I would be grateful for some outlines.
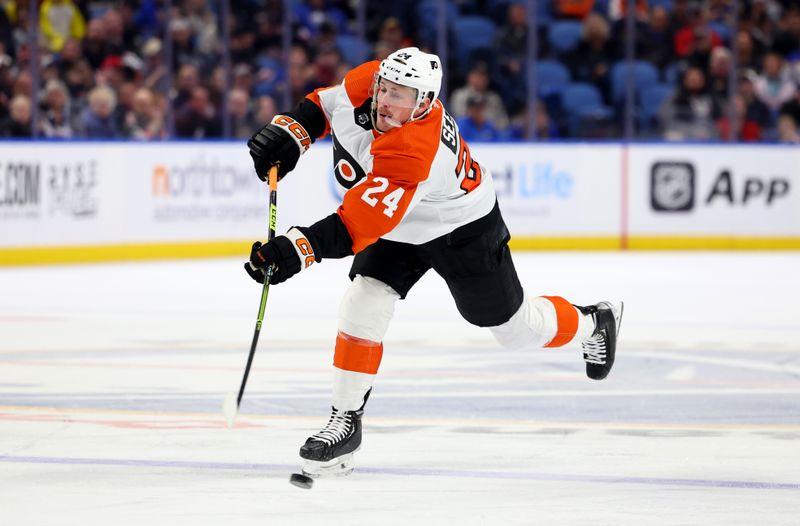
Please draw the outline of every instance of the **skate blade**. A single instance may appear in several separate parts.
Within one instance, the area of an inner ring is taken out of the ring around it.
[[[312,478],[341,477],[349,475],[354,471],[354,453],[350,453],[329,461],[325,462],[305,460],[302,469],[302,474]]]

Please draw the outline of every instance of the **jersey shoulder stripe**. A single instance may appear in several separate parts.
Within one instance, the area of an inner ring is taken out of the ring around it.
[[[422,119],[410,122],[387,133],[378,136],[372,143],[371,150],[373,157],[373,174],[387,177],[399,185],[414,185],[426,180],[429,176],[431,167],[439,149],[442,117],[442,106],[437,100],[429,115]]]
[[[379,61],[375,60],[363,64],[353,69],[347,73],[343,81],[345,89],[351,104],[355,107],[360,106],[369,97],[374,79],[374,75],[378,72],[380,63]]]

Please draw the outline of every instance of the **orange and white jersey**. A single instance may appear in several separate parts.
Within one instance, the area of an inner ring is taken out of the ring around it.
[[[461,137],[455,121],[437,99],[428,115],[382,134],[373,129],[370,116],[372,87],[380,62],[372,61],[361,65],[348,73],[341,85],[317,90],[308,96],[324,113],[328,125],[322,135],[332,132],[334,150],[335,176],[339,185],[345,192],[343,202],[337,211],[353,240],[353,250],[356,254],[380,238],[414,244],[422,244],[486,215],[492,210],[496,199],[491,176],[471,155],[469,147]]]

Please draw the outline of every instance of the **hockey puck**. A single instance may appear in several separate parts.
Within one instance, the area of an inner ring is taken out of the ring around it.
[[[290,483],[300,488],[307,489],[311,489],[314,482],[312,478],[302,474],[298,473],[292,473],[290,477]]]

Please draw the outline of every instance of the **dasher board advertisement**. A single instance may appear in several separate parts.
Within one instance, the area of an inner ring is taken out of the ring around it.
[[[641,145],[630,148],[629,234],[632,238],[638,236],[698,236],[744,238],[800,236],[800,148],[786,146],[714,145]]]

